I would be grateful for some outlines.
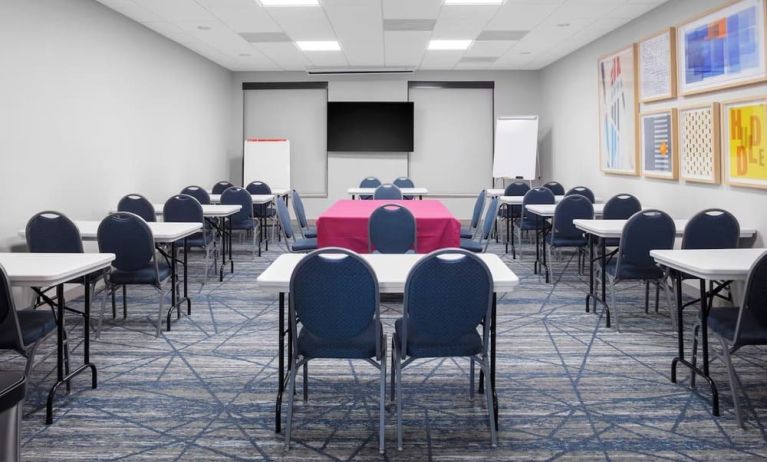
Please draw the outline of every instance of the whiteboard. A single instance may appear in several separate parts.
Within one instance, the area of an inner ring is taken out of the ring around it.
[[[291,189],[290,180],[290,141],[283,138],[247,138],[244,143],[243,185],[247,186],[251,181],[262,181],[273,189]]]
[[[514,116],[498,118],[496,122],[493,169],[493,178],[512,178],[521,177],[528,180],[536,179],[538,136],[538,116]]]

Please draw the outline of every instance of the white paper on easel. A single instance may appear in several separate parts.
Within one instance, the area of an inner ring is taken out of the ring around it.
[[[262,181],[272,188],[291,189],[290,176],[290,141],[283,138],[247,138],[244,143],[243,185],[246,185],[253,181]]]
[[[528,180],[532,180],[536,178],[538,140],[538,116],[515,116],[498,118],[496,123],[493,171],[493,178],[514,178],[521,177]]]

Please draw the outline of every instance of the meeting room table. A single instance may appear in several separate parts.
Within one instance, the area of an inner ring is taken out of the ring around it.
[[[283,394],[287,386],[287,380],[290,371],[286,369],[285,344],[287,339],[287,359],[292,356],[292,334],[287,326],[285,296],[289,293],[291,276],[295,268],[305,255],[299,254],[282,254],[255,279],[258,288],[267,292],[278,293],[279,318],[278,325],[278,365],[279,369],[275,416],[275,430],[278,434],[281,430],[281,407]],[[496,319],[497,295],[512,292],[519,283],[519,278],[501,259],[498,255],[486,253],[477,255],[488,265],[493,281],[493,291],[490,327],[490,376],[488,381],[492,391],[494,415],[498,422],[498,402],[496,390]],[[403,294],[407,277],[410,271],[424,255],[414,254],[364,254],[360,256],[372,267],[378,281],[380,293],[395,294]],[[482,393],[484,384],[484,376],[480,374],[479,388]]]
[[[64,384],[69,391],[72,379],[88,369],[91,373],[91,386],[94,390],[97,386],[97,370],[95,364],[90,362],[90,313],[91,305],[90,282],[92,277],[110,267],[116,255],[109,253],[0,253],[0,264],[5,269],[11,286],[39,289],[50,287],[56,287],[56,301],[46,300],[57,312],[57,358],[56,381],[49,391],[46,404],[46,424],[51,424],[53,420],[53,401],[60,386]],[[65,306],[64,284],[72,280],[83,278],[85,291],[83,312],[77,312],[83,316],[83,364],[71,371],[65,377],[64,354],[64,319],[65,309],[75,311]]]
[[[427,188],[419,187],[404,187],[399,189],[403,196],[418,196],[418,198],[422,200],[424,196],[428,196],[429,192]],[[351,187],[347,189],[347,194],[351,195],[352,199],[362,196],[372,196],[375,192],[376,188]]]

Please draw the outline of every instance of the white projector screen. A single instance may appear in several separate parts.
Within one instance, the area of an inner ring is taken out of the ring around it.
[[[512,178],[521,177],[528,180],[536,179],[538,132],[538,116],[515,116],[498,118],[496,122],[493,173],[494,178]]]

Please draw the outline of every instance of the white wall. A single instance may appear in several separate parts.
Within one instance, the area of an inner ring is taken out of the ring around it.
[[[763,236],[767,231],[767,191],[731,187],[722,185],[709,185],[621,176],[605,175],[599,170],[597,88],[597,63],[598,57],[620,49],[664,28],[677,25],[708,9],[722,4],[723,0],[672,0],[667,3],[542,70],[543,113],[541,133],[544,158],[552,158],[550,176],[569,187],[581,184],[593,188],[598,195],[605,197],[621,192],[636,194],[643,204],[663,209],[676,218],[687,218],[703,208],[719,207],[729,210],[738,217],[742,225],[755,226]],[[762,84],[738,89],[678,99],[674,101],[643,105],[642,110],[659,109],[736,98],[744,96],[767,93],[767,85]],[[763,238],[759,237],[756,245],[764,244]]]
[[[92,0],[1,0],[0,13],[0,197],[4,198],[0,228],[0,249],[7,249],[23,241],[15,235],[33,213],[48,209],[61,211],[75,219],[101,219],[125,193],[138,192],[159,203],[189,184],[196,183],[209,187],[217,180],[228,176],[225,160],[229,155],[232,99],[232,73]]]
[[[242,82],[315,81],[328,81],[328,97],[330,101],[407,101],[407,80],[495,80],[495,116],[527,114],[538,114],[540,110],[539,72],[511,71],[497,72],[473,71],[429,72],[425,71],[409,75],[395,76],[365,76],[343,77],[329,76],[309,77],[303,72],[234,73],[234,121],[230,145],[229,176],[231,181],[239,182],[241,177],[242,126],[243,112]],[[385,179],[407,174],[407,154],[385,153],[378,154],[330,153],[328,160],[328,198],[309,198],[304,200],[309,219],[315,218],[335,200],[347,198],[346,191],[348,187],[357,185],[361,178],[372,175]],[[445,203],[458,218],[469,219],[474,198],[445,198]],[[488,171],[488,186],[492,172]]]

